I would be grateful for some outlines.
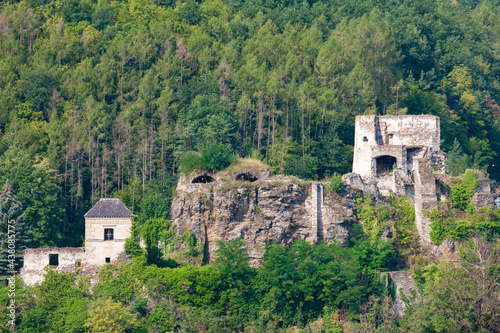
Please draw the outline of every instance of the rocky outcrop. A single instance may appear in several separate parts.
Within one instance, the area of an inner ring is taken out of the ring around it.
[[[322,241],[331,242],[336,241],[344,245],[348,243],[349,230],[356,219],[353,210],[355,206],[355,197],[361,193],[354,189],[345,191],[340,195],[328,189],[328,183],[306,182],[296,178],[283,176],[267,177],[262,175],[253,182],[236,180],[238,175],[230,175],[225,178],[209,175],[214,180],[206,183],[193,183],[192,179],[200,179],[196,176],[180,177],[171,211],[172,222],[179,237],[188,232],[193,232],[204,245],[204,262],[215,259],[216,240],[230,241],[240,236],[245,241],[251,263],[255,265],[263,258],[266,244],[271,242],[290,243],[297,239],[304,239],[314,243]]]
[[[401,319],[403,315],[406,308],[406,304],[404,300],[403,301],[402,293],[407,300],[412,300],[412,298],[420,296],[417,286],[412,276],[413,271],[394,271],[390,272],[385,272],[381,274],[381,277],[385,279],[386,286],[393,292],[394,298],[394,308],[393,308],[396,319]]]

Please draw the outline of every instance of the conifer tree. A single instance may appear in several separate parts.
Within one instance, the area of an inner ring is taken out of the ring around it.
[[[27,223],[23,219],[23,210],[22,206],[17,200],[13,190],[8,180],[0,193],[0,280],[3,280],[10,275],[9,271],[18,271],[22,266],[24,251],[29,244],[30,239],[31,239]]]

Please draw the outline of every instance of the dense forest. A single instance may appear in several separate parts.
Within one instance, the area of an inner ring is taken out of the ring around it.
[[[25,218],[32,222],[33,246],[80,246],[83,236],[83,215],[99,197],[118,196],[137,214],[143,211],[149,217],[166,217],[181,157],[188,151],[199,151],[209,142],[223,143],[238,156],[263,159],[276,173],[294,174],[304,179],[322,179],[331,175],[351,171],[355,116],[361,114],[433,114],[441,117],[443,149],[451,153],[462,164],[487,170],[493,178],[499,178],[500,124],[499,7],[497,2],[451,1],[264,1],[152,1],[31,0],[19,2],[2,2],[0,13],[0,184],[9,179],[25,211]]]
[[[431,114],[441,117],[441,148],[449,154],[448,171],[455,176],[470,168],[484,170],[492,180],[500,180],[500,1],[459,0],[332,0],[328,1],[220,0],[56,0],[3,1],[0,5],[0,188],[1,219],[17,216],[25,233],[19,233],[20,247],[82,246],[84,238],[84,215],[100,197],[119,197],[135,214],[133,235],[154,241],[171,234],[168,219],[172,195],[184,161],[222,150],[227,161],[247,157],[263,161],[274,174],[294,175],[307,180],[337,179],[352,168],[355,116],[365,114]],[[246,253],[239,240],[221,245],[214,265],[196,266],[164,259],[160,248],[141,249],[133,236],[126,245],[133,260],[120,266],[108,265],[99,272],[100,281],[89,290],[89,279],[76,273],[64,274],[51,271],[36,288],[18,288],[18,330],[22,332],[279,332],[291,327],[309,332],[493,332],[500,329],[499,256],[500,212],[467,210],[471,195],[463,196],[464,208],[453,202],[431,217],[435,244],[446,238],[469,239],[461,250],[462,266],[431,263],[419,256],[412,206],[403,199],[390,198],[392,209],[360,197],[357,214],[366,218],[365,230],[353,230],[350,247],[297,242],[289,246],[269,244],[262,267],[249,267]],[[407,315],[397,322],[391,312],[393,297],[380,281],[380,270],[396,269],[402,260],[411,261],[422,294],[407,300]],[[380,240],[380,226],[392,219],[399,234],[397,245]],[[6,321],[7,289],[0,289],[0,331],[10,331]],[[491,187],[500,195],[498,182]],[[459,224],[448,220],[460,216]]]

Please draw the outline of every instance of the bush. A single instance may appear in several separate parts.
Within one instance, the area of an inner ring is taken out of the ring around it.
[[[145,255],[145,251],[140,247],[140,244],[137,238],[132,236],[126,239],[124,248],[126,253],[132,257],[136,257],[143,256]]]
[[[459,185],[456,186],[451,189],[450,193],[452,201],[455,206],[462,211],[466,211],[470,213],[474,212],[474,207],[473,203],[471,199],[474,193],[475,188],[481,184],[476,178],[476,174],[471,170],[467,170],[464,175],[462,180]]]
[[[209,143],[202,149],[201,154],[201,158],[203,167],[207,170],[214,171],[219,171],[224,169],[231,165],[235,159],[235,157],[232,153],[230,149],[228,149],[226,145],[221,143]]]
[[[345,185],[340,174],[336,173],[331,177],[330,184],[330,188],[334,191],[338,193],[342,192],[343,188],[344,190]]]
[[[197,169],[203,169],[203,163],[202,158],[199,153],[193,151],[189,151],[185,153],[185,154],[182,158],[180,168],[182,173],[188,173],[193,171]]]

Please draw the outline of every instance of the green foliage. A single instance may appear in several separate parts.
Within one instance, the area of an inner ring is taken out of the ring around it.
[[[451,188],[450,192],[451,202],[453,206],[443,204],[438,209],[434,209],[428,213],[431,224],[431,230],[430,235],[431,239],[435,244],[439,244],[446,238],[450,238],[453,240],[460,240],[471,235],[475,230],[485,232],[491,236],[497,234],[497,229],[500,222],[498,210],[492,210],[488,207],[476,213],[472,199],[475,188],[480,185],[480,181],[476,179],[476,174],[471,170],[466,170],[458,185]]]
[[[203,165],[203,160],[200,154],[196,152],[192,151],[187,151],[189,152],[186,152],[181,161],[180,170],[184,173],[189,173],[198,169],[199,170],[204,168]]]
[[[74,235],[81,234],[80,239],[78,236],[62,240],[64,216],[63,198],[61,196],[58,180],[55,170],[50,169],[46,159],[37,164],[18,147],[14,146],[4,154],[0,160],[0,183],[5,184],[7,178],[16,193],[17,199],[21,204],[24,209],[23,220],[30,225],[31,234],[33,238],[32,247],[51,246],[80,245],[83,237],[82,226],[77,224],[67,226],[66,232],[70,232]]]
[[[283,327],[303,324],[319,316],[325,306],[348,309],[354,311],[365,302],[370,294],[381,292],[378,280],[377,273],[363,270],[361,264],[355,255],[348,250],[337,245],[328,245],[324,243],[313,245],[301,240],[295,242],[290,246],[276,244],[267,247],[266,258],[258,272],[258,283],[257,287],[261,295],[262,317],[259,319],[272,327]]]
[[[125,244],[124,246],[125,252],[129,255],[133,257],[137,257],[144,256],[145,254],[144,250],[141,248],[139,240],[136,237],[132,236],[125,240]]]
[[[94,293],[97,297],[105,299],[109,298],[115,301],[127,304],[140,295],[141,285],[137,280],[132,273],[133,267],[124,265],[117,266],[111,265],[106,265],[98,272],[99,282],[94,285],[92,289]]]
[[[52,90],[55,85],[55,80],[52,74],[43,69],[38,69],[36,70],[27,70],[23,72],[20,88],[21,93],[25,101],[29,103],[33,107],[35,111],[43,111],[45,105],[49,100],[49,98],[52,94]]]
[[[221,143],[212,142],[204,146],[201,151],[202,165],[206,170],[215,171],[219,171],[225,169],[235,161],[235,157],[225,144]]]
[[[134,212],[138,231],[150,219],[167,219],[182,153],[198,149],[211,142],[219,142],[239,156],[253,155],[265,161],[273,171],[308,179],[320,179],[351,170],[355,117],[360,114],[432,114],[440,117],[443,148],[450,154],[449,169],[454,174],[470,166],[488,171],[493,178],[500,178],[500,129],[498,111],[500,73],[496,51],[499,8],[494,2],[448,1],[401,2],[396,5],[387,1],[286,1],[144,1],[30,0],[4,2],[0,12],[0,184],[9,179],[24,210],[24,221],[31,226],[34,246],[79,246],[84,238],[83,215],[99,197],[119,196]],[[255,330],[267,331],[286,322],[305,322],[318,309],[306,310],[311,302],[288,296],[298,303],[262,305],[256,300],[260,313],[238,305],[237,289],[226,289],[216,268],[175,268],[190,278],[180,283],[157,284],[173,293],[164,297],[187,298],[189,302],[168,307],[170,322],[158,327],[158,331],[237,331],[253,313]],[[364,206],[365,231],[369,238],[357,251],[365,268],[384,265],[388,246],[374,242],[380,233],[393,232],[396,236],[393,245],[403,256],[418,246],[409,204],[395,202]],[[497,211],[463,212],[451,208],[443,210],[440,225],[433,230],[437,238],[459,238],[480,230],[493,237],[498,234]],[[56,326],[47,315],[55,312],[38,306],[43,297],[36,296],[23,306],[20,327],[27,324],[25,331],[72,331],[63,323],[79,323],[86,315],[81,304],[60,301],[61,313],[78,312],[82,318],[58,320]],[[499,330],[468,322],[460,307],[451,308],[445,303],[416,314],[414,318],[432,318],[424,325],[406,326],[406,330],[434,331]],[[128,274],[149,285],[143,278],[146,270],[167,276],[170,269],[146,265],[146,255],[138,254]],[[178,247],[181,242],[170,229],[159,235],[162,252]],[[267,300],[286,299],[287,294],[280,298],[281,286],[276,284]],[[359,323],[358,331],[382,330]],[[374,306],[373,318],[379,318],[380,307]],[[369,326],[375,322],[359,315]],[[449,295],[439,294],[429,299],[445,298]]]
[[[141,228],[140,234],[146,245],[148,247],[156,246],[162,235],[164,233],[171,228],[171,221],[159,218],[155,219],[148,219]]]
[[[31,243],[31,238],[29,225],[23,220],[23,210],[21,205],[17,200],[9,181],[7,181],[0,192],[0,279],[0,283],[5,281],[6,278],[11,276],[7,271],[18,271],[22,266],[24,251]]]
[[[147,247],[147,264],[150,265],[155,265],[158,267],[162,268],[167,267],[174,268],[178,266],[177,262],[171,259],[167,259],[167,260],[163,258],[163,252],[157,246]]]
[[[415,209],[409,198],[404,196],[398,197],[393,196],[384,202],[376,205],[369,196],[357,197],[357,204],[356,213],[363,224],[363,232],[374,242],[381,236],[383,231],[391,228],[393,233],[393,243],[402,255],[407,255],[418,247],[418,234],[415,224]]]
[[[121,303],[114,302],[110,299],[105,300],[101,299],[94,302],[91,306],[88,318],[84,325],[85,328],[93,332],[107,333],[116,332],[135,332],[139,326],[139,324],[132,314],[125,309]]]
[[[447,167],[448,171],[454,176],[458,176],[458,175],[463,173],[471,166],[470,162],[470,158],[465,154],[463,152],[457,139],[455,137],[452,149],[448,154]]]
[[[302,156],[290,156],[290,159],[288,159],[284,169],[285,173],[288,174],[297,176],[303,179],[317,179],[317,159],[309,154]]]
[[[186,232],[182,237],[182,239],[186,247],[186,252],[184,253],[192,257],[196,257],[202,254],[202,244],[195,234],[191,232]]]
[[[345,185],[342,179],[342,175],[336,173],[331,177],[330,182],[330,189],[338,193],[342,192],[343,188],[344,190]]]
[[[474,205],[471,199],[474,193],[475,188],[479,186],[480,182],[476,178],[476,174],[471,170],[467,170],[464,174],[462,179],[458,185],[451,188],[450,195],[452,201],[455,206],[462,211],[466,211],[472,213],[474,209]]]
[[[108,6],[103,6],[95,11],[92,15],[92,24],[96,29],[101,31],[105,29],[107,27],[114,24],[115,23],[113,10],[107,7]]]
[[[76,276],[74,273],[59,273],[54,270],[49,270],[47,273],[43,282],[35,287],[33,291],[39,301],[32,303],[26,311],[22,313],[22,318],[19,328],[21,332],[40,331],[69,332],[84,332],[83,325],[87,317],[87,310],[86,305],[90,298],[87,283],[77,284],[75,280]]]
[[[434,244],[440,244],[444,239],[449,238],[455,241],[462,240],[469,237],[477,232],[482,234],[489,239],[497,239],[500,235],[500,210],[488,207],[484,207],[478,211],[473,211],[466,213],[458,209],[443,205],[437,209],[433,209],[428,215],[431,222],[431,228],[430,237]]]
[[[363,267],[367,267],[371,269],[379,269],[383,268],[390,269],[396,264],[396,256],[395,249],[392,243],[378,238],[373,240],[368,237],[365,237],[360,227],[356,225],[353,229],[351,238],[352,246],[352,252],[357,256]]]
[[[444,261],[439,264],[422,267],[415,270],[414,278],[419,286],[421,297],[407,307],[404,318],[400,323],[401,331],[415,330],[419,331],[448,332],[473,331],[477,332],[484,331],[496,331],[500,326],[500,320],[491,315],[500,311],[500,304],[494,295],[498,293],[500,287],[497,282],[499,270],[498,244],[486,242],[478,237],[465,243],[461,251],[464,255],[460,265],[455,265]],[[477,307],[478,303],[489,304],[488,309]]]

